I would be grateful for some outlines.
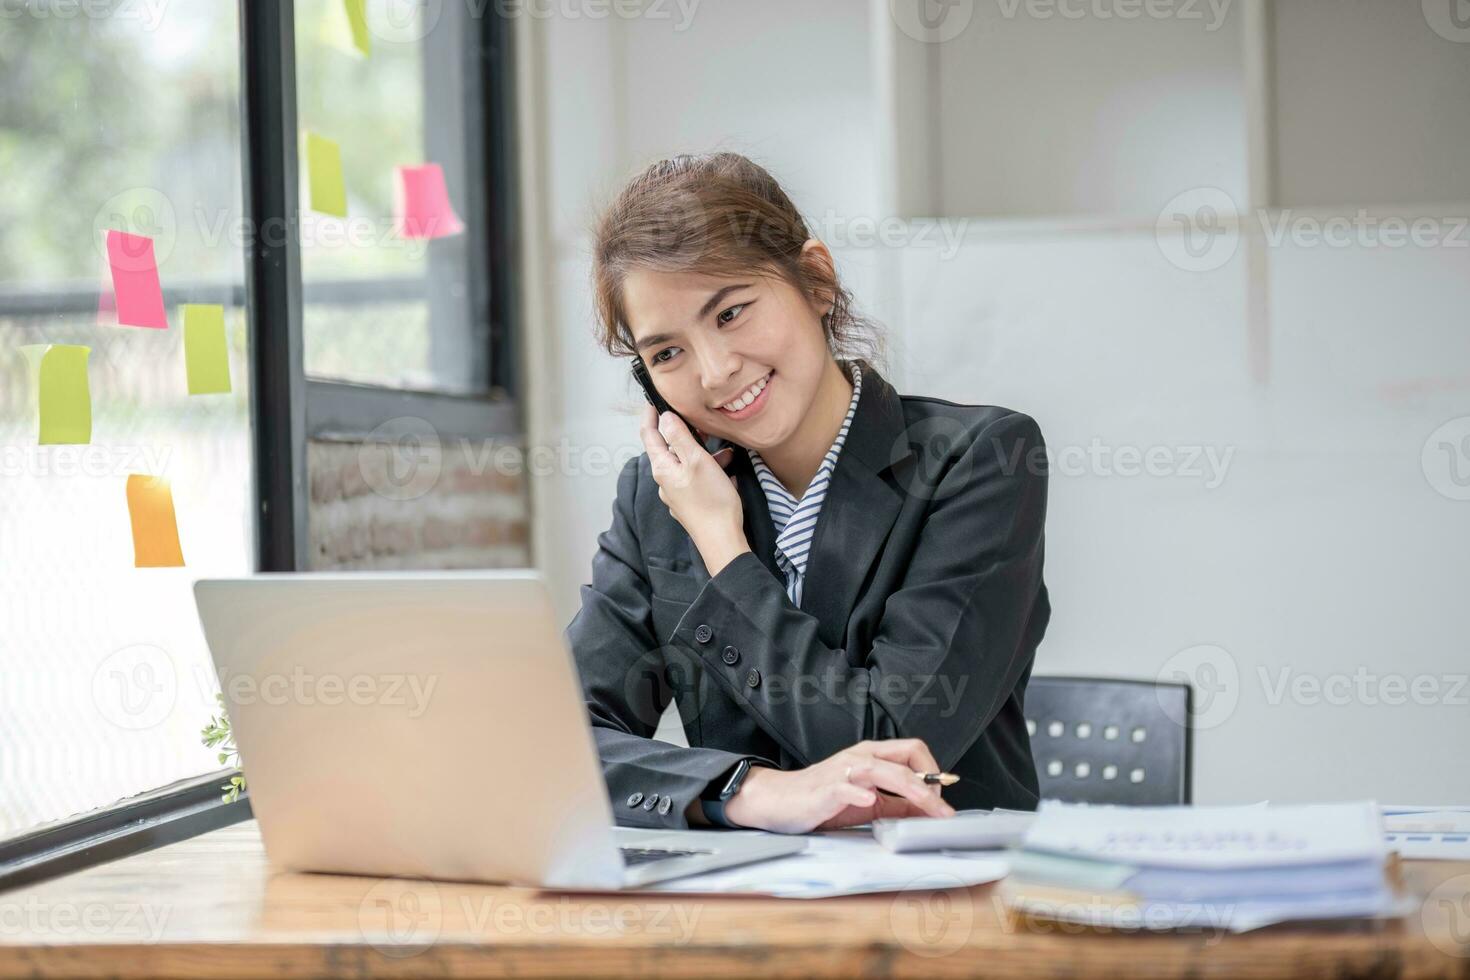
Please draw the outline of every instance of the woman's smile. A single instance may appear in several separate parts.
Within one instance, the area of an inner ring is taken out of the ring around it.
[[[753,417],[764,409],[766,403],[769,399],[768,391],[774,376],[773,369],[740,394],[736,399],[717,408],[721,415],[729,420],[740,421]],[[736,405],[741,406],[733,410],[726,405]],[[751,391],[756,392],[752,398]]]

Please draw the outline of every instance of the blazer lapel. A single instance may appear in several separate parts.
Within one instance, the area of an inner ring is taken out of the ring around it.
[[[828,646],[838,647],[843,642],[847,622],[867,574],[886,540],[904,500],[902,476],[914,453],[906,436],[902,404],[896,392],[873,368],[864,365],[862,392],[817,522],[803,590],[802,608],[820,620],[819,634]],[[890,470],[899,476],[897,483],[890,478]]]

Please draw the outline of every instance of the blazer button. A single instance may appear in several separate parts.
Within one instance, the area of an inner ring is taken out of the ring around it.
[[[652,811],[659,801],[659,794],[654,793],[649,795],[642,803],[642,809],[646,811]]]
[[[672,807],[672,802],[670,798],[666,796],[660,801],[657,807],[657,812],[661,815],[667,815],[670,811]]]
[[[758,669],[752,668],[748,673],[746,677],[747,686],[753,689],[758,688],[761,682],[761,675]]]
[[[722,656],[724,662],[728,665],[733,666],[737,664],[740,660],[738,649],[732,645],[728,645],[723,649]]]
[[[695,629],[694,636],[697,642],[701,644],[707,644],[711,639],[713,635],[712,629],[706,624],[701,624]]]
[[[644,800],[644,795],[640,792],[635,792],[627,798],[626,803],[627,807],[636,807]]]

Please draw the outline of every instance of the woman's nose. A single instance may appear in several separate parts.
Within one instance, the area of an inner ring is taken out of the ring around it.
[[[701,382],[708,393],[718,393],[726,391],[732,379],[736,378],[740,369],[740,359],[725,348],[723,344],[716,343],[705,348],[700,354]]]

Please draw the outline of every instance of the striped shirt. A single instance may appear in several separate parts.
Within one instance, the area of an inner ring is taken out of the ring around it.
[[[796,607],[801,606],[803,582],[817,520],[835,467],[858,404],[861,388],[861,373],[856,364],[852,364],[853,390],[848,410],[833,445],[826,454],[816,474],[799,501],[787,490],[756,451],[752,449],[749,453],[753,468],[763,489],[774,526],[777,532],[775,559],[785,575],[788,596]]]

